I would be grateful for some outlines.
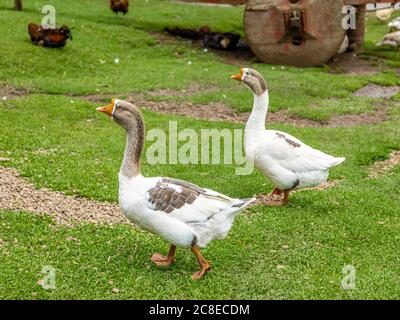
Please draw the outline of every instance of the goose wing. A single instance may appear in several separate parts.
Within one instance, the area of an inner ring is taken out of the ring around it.
[[[216,215],[227,210],[234,209],[238,210],[245,206],[248,202],[237,199],[233,199],[224,195],[208,189],[202,188],[194,184],[182,180],[167,178],[161,178],[148,190],[146,202],[148,207],[153,210],[160,213],[167,214],[171,217],[186,223],[198,223],[205,222]]]
[[[268,136],[264,139],[265,143],[263,141],[262,152],[271,157],[277,164],[284,168],[293,172],[303,172],[321,170],[326,170],[331,167],[339,164],[345,160],[346,158],[334,157],[313,148],[307,145],[298,139],[287,133],[277,131],[270,130],[266,131]]]

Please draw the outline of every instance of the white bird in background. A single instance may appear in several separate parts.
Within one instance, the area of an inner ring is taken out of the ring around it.
[[[400,32],[400,17],[398,17],[394,19],[390,22],[389,21],[388,27],[389,27],[391,32],[397,30],[399,30]]]
[[[376,10],[376,15],[377,19],[383,22],[384,22],[390,19],[391,16],[394,11],[394,8],[392,7],[384,9]]]
[[[290,191],[302,188],[318,186],[327,180],[328,176],[328,170],[332,167],[340,164],[346,159],[343,157],[334,157],[312,148],[293,136],[287,133],[279,131],[265,129],[265,121],[269,104],[269,95],[266,83],[262,75],[255,70],[247,68],[241,68],[240,73],[230,77],[240,81],[252,91],[254,98],[253,109],[245,127],[245,146],[246,156],[248,160],[253,162],[256,168],[272,181],[275,187],[266,204],[273,206],[287,205]],[[279,201],[273,199],[275,195],[283,195]]]
[[[396,31],[385,35],[382,40],[377,43],[376,45],[379,46],[387,45],[393,47],[397,49],[400,48],[400,31]]]

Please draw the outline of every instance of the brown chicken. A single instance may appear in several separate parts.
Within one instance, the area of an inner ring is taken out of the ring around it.
[[[61,48],[65,46],[68,39],[72,40],[72,36],[70,30],[67,26],[63,26],[59,28],[53,29],[46,29],[39,25],[32,23],[28,24],[28,31],[30,35],[33,44],[51,48]]]
[[[120,12],[123,12],[124,16],[128,11],[129,5],[129,0],[110,0],[110,7],[113,12],[117,14]]]
[[[14,3],[14,9],[18,11],[21,11],[22,9],[22,1],[20,0],[15,0]]]

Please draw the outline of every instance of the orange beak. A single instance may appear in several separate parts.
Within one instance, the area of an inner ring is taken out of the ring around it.
[[[240,73],[236,74],[231,76],[231,79],[233,79],[237,80],[242,81],[243,71],[243,67],[241,70],[240,68]]]
[[[115,102],[113,98],[112,103],[108,105],[103,107],[96,108],[96,112],[97,111],[104,113],[110,117],[112,116],[113,111]]]

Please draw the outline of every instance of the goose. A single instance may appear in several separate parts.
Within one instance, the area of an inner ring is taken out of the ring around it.
[[[231,76],[231,78],[242,82],[245,86],[251,90],[254,96],[254,101],[253,108],[245,127],[245,146],[246,158],[253,163],[257,169],[273,182],[275,187],[271,194],[267,198],[266,205],[273,206],[280,206],[288,204],[288,199],[290,191],[302,188],[318,186],[327,180],[329,167],[337,166],[346,159],[342,157],[334,157],[326,154],[307,145],[298,139],[287,133],[279,131],[265,129],[265,121],[269,104],[269,95],[266,83],[262,75],[255,70],[248,68],[242,68],[238,74]],[[273,198],[280,197],[279,201]]]
[[[377,43],[376,46],[381,46],[386,45],[391,46],[397,49],[400,47],[400,31],[396,31],[396,32],[389,33],[384,36],[382,40]]]
[[[400,17],[396,17],[396,18],[392,20],[392,21],[388,23],[388,27],[390,28],[390,32],[396,31],[394,30],[400,31]]]
[[[256,199],[234,199],[209,189],[203,188],[186,181],[164,177],[146,177],[141,174],[140,160],[144,145],[145,129],[143,117],[140,112],[133,104],[117,99],[113,99],[110,105],[95,109],[110,117],[126,131],[126,144],[123,161],[118,175],[119,183],[118,197],[120,206],[128,219],[143,229],[159,235],[171,244],[167,257],[157,253],[151,257],[151,261],[158,266],[168,266],[175,262],[175,253],[176,247],[190,248],[196,257],[201,270],[192,275],[192,280],[200,279],[212,268],[201,254],[200,249],[206,247],[209,242],[216,239],[222,239],[226,237],[232,226],[235,216],[243,209],[251,204]]]
[[[392,5],[391,7],[383,9],[377,10],[376,11],[376,15],[377,19],[383,22],[387,21],[391,16],[394,11],[394,9]]]

